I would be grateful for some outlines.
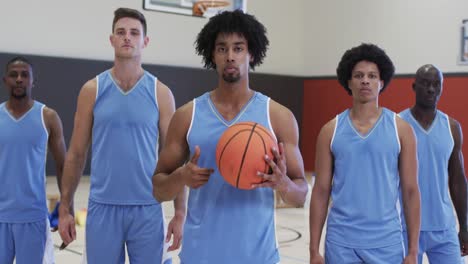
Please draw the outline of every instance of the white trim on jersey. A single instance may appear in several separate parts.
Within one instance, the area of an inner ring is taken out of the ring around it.
[[[401,144],[399,136],[398,129],[396,121],[396,117],[397,115],[395,112],[393,115],[393,120],[395,131],[397,141],[399,150],[398,153],[402,152],[401,151]]]
[[[267,100],[267,109],[266,111],[267,113],[268,127],[275,140],[275,142],[278,142],[278,140],[274,131],[271,124],[270,113],[270,106],[271,98],[268,97]]]
[[[25,113],[19,118],[17,119],[12,116],[8,110],[6,106],[6,102],[4,105],[4,109],[7,114],[13,121],[18,123],[19,122],[23,119],[33,110],[34,106],[34,104],[38,103],[35,101],[34,101],[33,106]]]
[[[330,144],[330,150],[332,153],[332,147],[335,137],[338,124],[339,120],[339,115],[336,115],[335,118],[335,126],[333,132],[333,133]]]
[[[450,136],[451,140],[452,140],[452,144],[455,145],[455,144],[452,131],[450,123],[450,117],[448,115],[444,113],[445,118],[447,119],[447,123]]]
[[[99,75],[97,75],[96,78],[96,89],[95,102],[97,101],[99,93]]]
[[[46,241],[44,254],[42,264],[54,264],[55,262],[54,249],[54,245],[50,229],[50,226],[49,219],[45,218],[46,224]]]
[[[189,141],[189,135],[191,131],[192,128],[195,115],[196,107],[196,99],[193,99],[193,103],[192,114],[190,123],[186,136],[186,140],[188,144]]]

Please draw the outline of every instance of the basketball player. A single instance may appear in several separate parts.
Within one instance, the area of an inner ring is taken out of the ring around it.
[[[304,176],[303,161],[298,148],[298,128],[297,123],[291,111],[268,97],[251,89],[249,83],[249,70],[261,64],[266,54],[268,43],[265,27],[251,15],[236,10],[223,12],[211,18],[198,35],[196,42],[196,52],[202,56],[206,68],[215,69],[218,76],[218,83],[215,89],[202,95],[178,109],[171,120],[167,142],[162,151],[153,180],[155,184],[154,196],[161,201],[173,199],[186,186],[190,186],[187,217],[184,232],[183,246],[180,255],[181,263],[188,264],[197,263],[221,263],[225,264],[252,263],[274,264],[279,262],[278,246],[276,241],[274,214],[274,189],[288,203],[298,207],[303,206],[307,191],[307,184]],[[252,190],[239,190],[225,182],[216,167],[216,144],[222,133],[230,126],[243,121],[251,121],[259,123],[270,130],[276,137],[279,143],[278,149],[273,149],[275,160],[264,158],[274,172],[270,174],[259,174],[266,182],[252,186]]]
[[[86,229],[86,250],[88,263],[125,263],[124,249],[126,246],[131,263],[166,263],[164,244],[165,237],[164,218],[161,206],[153,197],[152,174],[156,166],[159,144],[165,142],[167,127],[174,110],[174,100],[171,91],[154,76],[143,69],[141,65],[141,55],[149,40],[146,34],[146,21],[144,16],[136,10],[125,8],[115,10],[110,41],[115,51],[114,66],[86,83],[81,90],[78,100],[74,129],[69,150],[65,163],[62,195],[59,214],[59,232],[65,244],[69,244],[76,238],[73,213],[73,196],[84,168],[88,148],[92,143],[91,184]],[[173,233],[174,239],[171,249],[179,248],[185,214],[184,197],[175,201],[176,213],[170,224],[168,238]]]
[[[3,80],[9,94],[8,100],[0,104],[0,180],[2,188],[0,195],[0,263],[11,264],[16,257],[16,264],[43,263],[54,263],[53,248],[52,240],[50,236],[46,193],[45,169],[47,150],[50,150],[55,161],[58,186],[60,186],[66,149],[63,134],[61,121],[56,111],[39,102],[32,99],[32,89],[34,85],[34,74],[32,65],[25,57],[15,57],[8,62]]]
[[[394,73],[393,63],[383,50],[372,44],[363,44],[345,52],[337,68],[338,81],[352,97],[353,105],[321,128],[317,141],[316,164],[316,177],[311,199],[310,216],[310,263],[324,263],[324,259],[319,255],[319,245],[322,230],[327,213],[330,194],[332,202],[327,224],[327,231],[325,247],[325,263],[402,263],[416,263],[420,218],[420,206],[417,176],[416,141],[411,127],[394,113],[378,104],[379,95],[388,85]],[[403,245],[401,225],[397,207],[400,184],[403,196],[402,204],[407,216],[409,251],[405,253]]]
[[[423,254],[426,253],[430,263],[465,263],[460,258],[460,248],[462,257],[468,253],[467,210],[467,187],[463,163],[462,144],[463,138],[460,124],[454,119],[437,109],[437,104],[443,89],[443,77],[441,71],[433,65],[424,65],[418,69],[413,87],[415,94],[415,102],[414,106],[401,112],[400,116],[412,126],[417,136],[419,186],[421,194],[421,229],[419,242],[418,263],[422,263]],[[451,202],[452,200],[457,213],[460,230],[457,239],[456,223]]]

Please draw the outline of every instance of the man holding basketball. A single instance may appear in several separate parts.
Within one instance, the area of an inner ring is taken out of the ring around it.
[[[63,135],[62,124],[57,112],[32,98],[32,90],[35,84],[33,66],[25,57],[16,57],[7,62],[3,81],[9,93],[8,100],[0,104],[0,181],[2,189],[0,193],[0,264],[12,264],[15,258],[16,264],[43,263],[54,263],[54,249],[49,227],[48,212],[46,194],[46,181],[45,168],[48,149],[50,150],[55,161],[58,187],[60,191],[63,166],[66,149]]]
[[[454,119],[436,108],[443,89],[443,77],[441,71],[433,65],[423,65],[416,71],[416,78],[413,84],[413,90],[415,94],[415,102],[414,106],[401,112],[400,116],[412,126],[416,134],[418,143],[418,164],[419,186],[421,194],[421,222],[420,243],[418,257],[418,262],[422,263],[423,254],[426,253],[430,263],[464,263],[459,256],[466,256],[468,251],[467,210],[467,185],[464,170],[462,148],[463,138],[460,124]],[[456,223],[453,211],[453,205],[457,213],[459,225],[459,232],[457,237]]]
[[[114,13],[110,42],[115,51],[114,66],[85,83],[79,94],[74,128],[69,151],[66,158],[59,215],[59,228],[61,237],[65,244],[71,243],[76,237],[73,209],[73,196],[84,168],[88,148],[92,144],[91,180],[88,212],[86,224],[86,245],[87,263],[125,263],[125,248],[131,263],[171,263],[170,256],[166,255],[165,241],[173,235],[173,243],[169,250],[178,248],[180,244],[182,228],[185,215],[185,198],[181,197],[175,201],[175,215],[170,223],[167,236],[161,204],[156,201],[153,196],[152,176],[158,157],[159,144],[164,143],[169,122],[174,110],[174,99],[169,88],[148,72],[143,69],[141,63],[143,50],[150,40],[146,34],[146,19],[139,11],[127,8],[118,8]]]
[[[180,254],[181,262],[185,264],[198,263],[260,263],[271,264],[280,262],[276,240],[274,220],[274,189],[288,203],[298,207],[303,205],[307,191],[307,185],[304,175],[303,162],[298,146],[298,128],[297,123],[291,111],[263,94],[251,90],[249,84],[249,70],[262,63],[269,43],[264,26],[252,16],[237,10],[223,12],[211,18],[198,35],[196,42],[196,52],[202,56],[206,68],[215,69],[218,75],[218,86],[213,90],[197,98],[178,109],[170,122],[168,138],[163,148],[153,180],[155,188],[154,195],[160,201],[171,200],[186,186],[190,187],[187,217],[184,232],[183,246]],[[272,169],[272,174],[259,174],[266,182],[254,185],[251,190],[239,190],[225,182],[216,167],[216,144],[222,133],[230,126],[245,121],[255,122],[269,129],[278,139],[278,149],[273,149],[275,161],[269,158],[264,159]]]
[[[393,63],[383,50],[372,44],[362,44],[345,52],[337,68],[338,81],[353,98],[353,105],[321,128],[317,141],[316,164],[316,178],[312,193],[310,208],[310,264],[329,263],[333,264],[350,263],[386,263],[390,264],[403,263],[416,263],[420,221],[420,201],[417,180],[417,165],[416,140],[411,126],[389,110],[378,105],[379,94],[386,88],[394,74]],[[408,253],[404,250],[399,212],[397,206],[400,184],[402,195],[402,205],[406,214],[406,224],[408,228]],[[325,261],[319,253],[319,247],[322,230],[328,212],[330,194],[332,202],[327,224],[327,232],[325,246]]]

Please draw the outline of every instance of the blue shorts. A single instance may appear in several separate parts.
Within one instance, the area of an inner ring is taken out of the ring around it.
[[[89,200],[88,213],[86,223],[86,259],[88,264],[116,263],[125,263],[125,246],[129,257],[131,264],[168,264],[172,263],[170,256],[166,254],[167,246],[165,242],[166,231],[162,209],[160,205],[115,205],[101,204]]]
[[[325,263],[330,264],[364,263],[381,264],[389,264],[402,263],[404,259],[405,251],[402,243],[380,248],[364,249],[359,249],[346,247],[335,244],[327,240],[325,244]]]
[[[48,223],[48,219],[44,218],[44,220],[37,221],[29,223],[0,223],[0,263],[5,264],[11,264],[16,257],[16,264],[47,263],[54,263],[54,250]]]
[[[421,231],[420,234],[418,256],[418,263],[421,264],[423,260],[423,254],[425,253],[428,259],[431,264],[450,264],[455,263],[453,264],[465,263],[461,256],[461,252],[459,244],[458,234],[455,228],[450,228],[450,229],[439,231]],[[407,233],[403,232],[404,238],[405,248],[407,248]]]

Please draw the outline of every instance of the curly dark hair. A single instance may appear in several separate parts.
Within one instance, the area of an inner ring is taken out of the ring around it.
[[[345,52],[340,61],[336,70],[339,83],[341,84],[350,96],[352,94],[351,90],[348,86],[348,82],[351,78],[352,71],[356,64],[362,61],[367,61],[372,62],[376,64],[379,70],[380,75],[380,79],[385,83],[380,91],[380,94],[387,86],[390,82],[393,77],[395,70],[393,63],[384,50],[373,44],[364,43],[356,47],[351,48]]]
[[[253,69],[262,63],[269,45],[269,41],[266,35],[266,28],[255,17],[240,10],[236,10],[234,11],[224,11],[210,18],[209,22],[205,25],[198,35],[195,44],[196,53],[203,57],[203,62],[206,69],[215,69],[216,66],[212,59],[213,51],[215,47],[215,43],[216,39],[220,33],[225,33],[229,34],[236,33],[244,37],[247,41],[248,50],[253,59],[249,66]]]

